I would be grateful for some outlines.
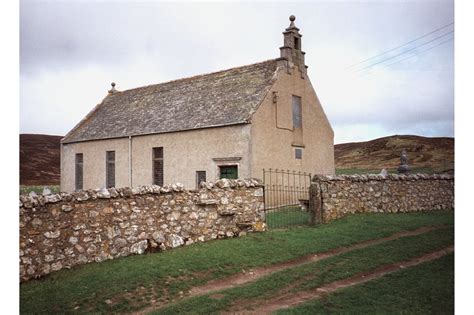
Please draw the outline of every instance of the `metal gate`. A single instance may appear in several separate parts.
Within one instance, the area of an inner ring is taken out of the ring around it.
[[[309,173],[286,170],[272,169],[263,169],[264,192],[265,214],[265,219],[267,226],[271,229],[312,224],[313,218],[312,208],[310,204],[309,191],[311,180],[311,174]]]

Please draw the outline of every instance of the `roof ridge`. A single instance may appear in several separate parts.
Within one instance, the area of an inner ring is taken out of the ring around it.
[[[135,88],[109,94],[66,134],[61,142],[66,143],[119,137],[142,134],[152,134],[172,131],[180,131],[230,125],[248,122],[276,79],[281,58],[275,58],[256,63],[164,82]],[[212,97],[208,98],[203,96],[209,92]],[[128,106],[133,103],[138,106]]]
[[[282,59],[280,56],[279,58],[275,58],[271,59],[246,65],[234,67],[222,70],[207,73],[195,75],[188,77],[180,78],[162,82],[160,83],[156,83],[142,86],[129,89],[121,91],[116,91],[119,93],[127,92],[139,89],[145,88],[162,85],[181,81],[194,79],[211,75],[225,72],[233,70],[237,70],[242,68],[254,66],[278,61],[278,60]]]

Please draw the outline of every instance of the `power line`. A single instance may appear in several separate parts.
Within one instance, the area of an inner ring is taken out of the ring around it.
[[[420,45],[414,47],[408,50],[404,51],[400,53],[390,57],[377,62],[369,65],[363,68],[356,71],[356,72],[360,72],[367,69],[379,64],[395,58],[399,56],[407,53],[414,50],[418,49],[418,48],[426,45],[436,40],[452,33],[454,33],[454,31],[450,31],[431,40]]]
[[[430,50],[448,42],[454,39],[454,37],[453,37],[446,40],[428,48],[418,52],[418,53],[415,54],[402,59],[396,61],[385,66],[388,67],[398,63],[416,56]]]
[[[387,65],[384,67],[388,67],[390,66],[408,59],[412,58],[425,52],[435,48],[449,42],[450,41],[454,39],[454,37],[453,37],[441,42],[437,44],[426,49],[422,50],[417,53],[401,59]],[[372,74],[372,72],[366,72],[366,73],[361,75],[361,77]]]
[[[402,47],[406,46],[412,43],[428,36],[450,26],[454,24],[454,22],[445,25],[441,27],[423,35],[416,38],[406,43],[386,51],[374,56],[361,61],[351,65],[344,69],[348,69],[360,64],[364,63],[372,59],[374,59],[381,56],[398,49]]]

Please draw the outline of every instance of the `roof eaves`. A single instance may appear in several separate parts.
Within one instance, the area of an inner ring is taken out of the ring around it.
[[[114,139],[134,137],[151,135],[158,134],[162,134],[182,132],[198,130],[215,128],[231,126],[247,124],[251,124],[251,121],[248,119],[242,121],[230,123],[213,125],[206,126],[193,128],[184,129],[171,131],[153,132],[149,133],[143,133],[123,136],[105,137],[102,138],[84,139],[68,141],[69,140],[63,141],[66,137],[61,140],[61,144],[69,144],[74,143],[94,141]]]

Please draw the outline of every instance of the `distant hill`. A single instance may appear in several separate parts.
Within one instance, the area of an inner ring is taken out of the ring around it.
[[[376,139],[371,141],[339,144],[335,145],[335,161],[337,169],[347,169],[351,168],[375,170],[394,168],[398,167],[400,163],[400,157],[402,150],[406,150],[408,157],[410,166],[417,168],[427,168],[436,172],[440,172],[454,169],[454,138],[442,137],[433,138],[410,135],[395,135]]]
[[[335,145],[335,161],[337,169],[359,169],[376,170],[394,168],[398,167],[401,150],[406,149],[409,159],[409,164],[413,167],[428,168],[438,172],[454,169],[454,138],[431,138],[411,135],[403,136],[396,135],[373,140],[365,142],[347,143]],[[20,134],[20,185],[59,185],[60,177],[60,140],[63,136],[58,136],[31,134]]]
[[[60,140],[63,136],[58,136],[35,134],[20,134],[20,185],[59,185],[60,179]]]

